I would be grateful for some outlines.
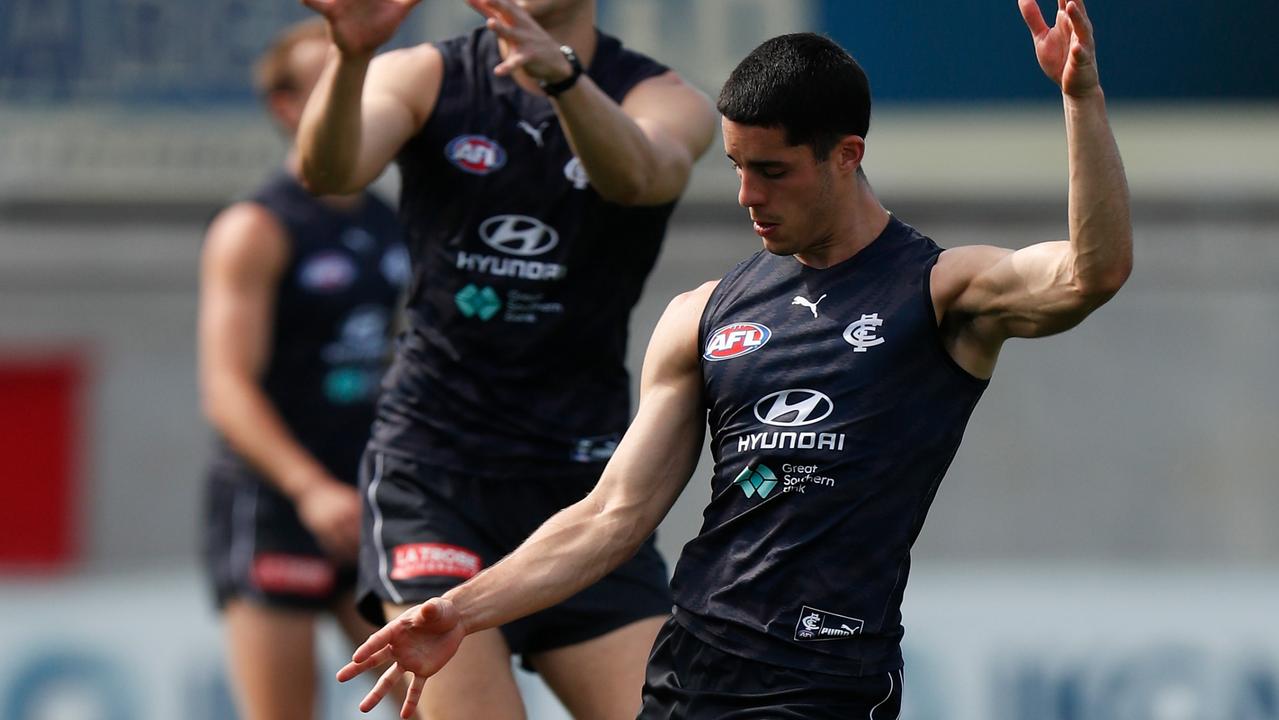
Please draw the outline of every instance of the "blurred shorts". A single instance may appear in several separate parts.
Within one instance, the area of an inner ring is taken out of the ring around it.
[[[254,475],[215,468],[210,473],[206,487],[204,543],[204,561],[219,610],[231,599],[242,598],[258,604],[282,609],[327,610],[340,598],[351,593],[356,581],[356,568],[339,566],[324,553],[315,538],[302,524],[292,504],[288,499]]]
[[[363,616],[378,625],[385,623],[382,602],[410,606],[440,595],[510,553],[551,515],[585,497],[599,478],[597,471],[548,480],[488,479],[460,475],[369,449],[361,464],[361,488],[364,509],[357,602]],[[643,619],[670,614],[672,603],[666,567],[650,536],[636,556],[597,583],[560,604],[501,627],[511,652],[525,656],[583,642]]]
[[[640,720],[818,720],[897,720],[902,702],[903,675],[901,670],[861,677],[826,674],[783,667],[723,652],[695,637],[674,619],[668,620],[659,633],[647,668]]]

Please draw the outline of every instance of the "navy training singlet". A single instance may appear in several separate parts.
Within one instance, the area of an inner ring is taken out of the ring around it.
[[[988,383],[963,372],[943,347],[930,295],[929,274],[941,250],[929,239],[893,217],[881,236],[851,259],[823,271],[762,251],[732,270],[711,294],[701,322],[702,370],[715,465],[711,497],[699,535],[684,547],[673,580],[677,620],[702,640],[722,650],[789,667],[842,675],[863,675],[894,670],[902,666],[900,606],[910,564],[910,550],[940,482],[957,449],[970,414]]]
[[[513,80],[492,75],[500,57],[494,34],[482,29],[440,44],[445,74],[437,106],[423,129],[402,148],[397,160],[402,176],[401,216],[410,239],[414,276],[408,304],[409,327],[401,340],[378,413],[373,442],[375,449],[474,476],[556,477],[578,468],[598,468],[611,454],[629,420],[629,378],[624,365],[630,313],[655,262],[674,203],[652,207],[626,207],[604,201],[593,188],[568,143],[549,100],[523,91]],[[638,82],[667,72],[667,68],[602,34],[587,75],[618,103]]]
[[[291,175],[281,170],[247,199],[267,209],[284,226],[289,246],[289,261],[279,280],[275,300],[270,358],[260,381],[264,391],[294,437],[338,479],[355,485],[360,456],[367,443],[380,381],[390,355],[390,337],[396,305],[409,278],[409,259],[393,210],[374,196],[365,192],[358,206],[349,211],[333,208],[308,193]],[[239,475],[250,471],[246,463],[220,438],[213,461]]]

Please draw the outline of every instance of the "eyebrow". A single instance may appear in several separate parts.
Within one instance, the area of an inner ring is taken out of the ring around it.
[[[788,166],[787,162],[776,160],[756,160],[744,163],[745,168],[746,167],[759,171],[774,170],[784,168]],[[739,165],[743,165],[731,156],[726,154],[726,157],[735,164]]]

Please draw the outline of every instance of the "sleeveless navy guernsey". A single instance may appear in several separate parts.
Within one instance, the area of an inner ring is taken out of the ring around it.
[[[841,675],[863,675],[901,668],[901,603],[914,543],[936,490],[959,445],[965,425],[988,382],[972,377],[952,361],[942,344],[929,291],[929,274],[941,250],[930,240],[893,217],[881,235],[851,259],[825,270],[810,269],[793,259],[760,252],[731,271],[711,294],[701,322],[702,370],[715,465],[711,497],[700,534],[684,548],[673,579],[677,620],[698,638],[722,650],[789,667]]]
[[[673,203],[655,207],[625,207],[607,202],[595,192],[570,147],[549,100],[523,91],[513,80],[492,75],[501,58],[495,36],[483,29],[439,44],[445,63],[438,105],[424,128],[403,147],[397,159],[402,174],[401,218],[409,235],[414,274],[408,304],[408,330],[402,337],[379,409],[373,440],[374,449],[474,476],[555,477],[606,461],[629,420],[629,380],[624,364],[630,314],[657,257]],[[601,34],[588,75],[608,96],[620,102],[637,83],[667,71],[663,65],[623,48],[616,39]]]
[[[395,306],[409,277],[407,252],[393,210],[367,192],[351,212],[330,207],[308,193],[292,176],[281,170],[247,199],[266,208],[285,227],[290,259],[279,280],[275,300],[270,358],[260,381],[264,391],[294,437],[337,478],[355,485],[360,458],[372,420],[379,384],[390,353],[390,332]],[[249,470],[247,464],[220,438],[214,462],[238,475]]]

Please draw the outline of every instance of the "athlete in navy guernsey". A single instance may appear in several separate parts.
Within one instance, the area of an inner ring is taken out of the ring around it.
[[[314,626],[317,613],[333,613],[354,643],[360,642],[375,628],[357,615],[353,596],[359,527],[358,465],[374,412],[374,402],[390,353],[390,326],[409,274],[407,251],[392,209],[369,194],[321,199],[306,193],[289,170],[280,170],[246,200],[225,209],[210,226],[202,253],[199,337],[200,378],[205,410],[219,436],[208,476],[205,557],[227,628],[231,676],[242,718],[311,718],[316,674],[298,667],[314,665]],[[318,19],[284,31],[258,65],[258,85],[276,122],[289,134],[294,131],[307,96],[324,65],[328,34]]]
[[[362,471],[365,513],[359,594],[368,617],[394,616],[453,587],[509,553],[548,517],[590,492],[629,422],[629,378],[624,366],[629,316],[660,249],[666,225],[695,161],[714,137],[715,114],[709,99],[666,68],[595,29],[595,0],[470,0],[486,25],[465,36],[372,56],[415,4],[409,0],[305,0],[328,20],[336,50],[305,115],[298,139],[307,184],[313,191],[343,192],[362,187],[394,160],[403,180],[401,215],[409,234],[414,276],[408,303],[408,328],[401,338]],[[633,718],[640,705],[645,658],[672,605],[666,569],[650,538],[627,564],[555,609],[470,639],[455,663],[425,686],[421,713],[430,718],[521,717],[524,708],[511,671],[511,654],[539,673],[578,718]]]
[[[1050,29],[1032,0],[1021,1],[1040,64],[1064,95],[1070,168],[1069,239],[1012,251],[986,246],[944,250],[881,207],[862,170],[871,103],[866,76],[845,50],[815,34],[788,35],[765,42],[736,68],[720,94],[725,149],[740,177],[739,203],[748,210],[765,248],[721,279],[675,299],[657,326],[646,356],[638,414],[591,495],[552,518],[506,559],[452,591],[406,612],[370,638],[338,676],[349,679],[375,664],[394,660],[373,698],[404,672],[429,673],[445,663],[466,634],[525,615],[574,591],[630,556],[677,499],[696,463],[705,422],[710,427],[715,468],[703,529],[685,548],[674,576],[676,610],[655,645],[644,690],[643,719],[824,718],[887,720],[898,716],[903,682],[901,605],[913,542],[1006,338],[1048,335],[1072,327],[1119,290],[1131,268],[1131,232],[1124,170],[1108,123],[1094,59],[1092,28],[1079,0],[1069,0]]]

